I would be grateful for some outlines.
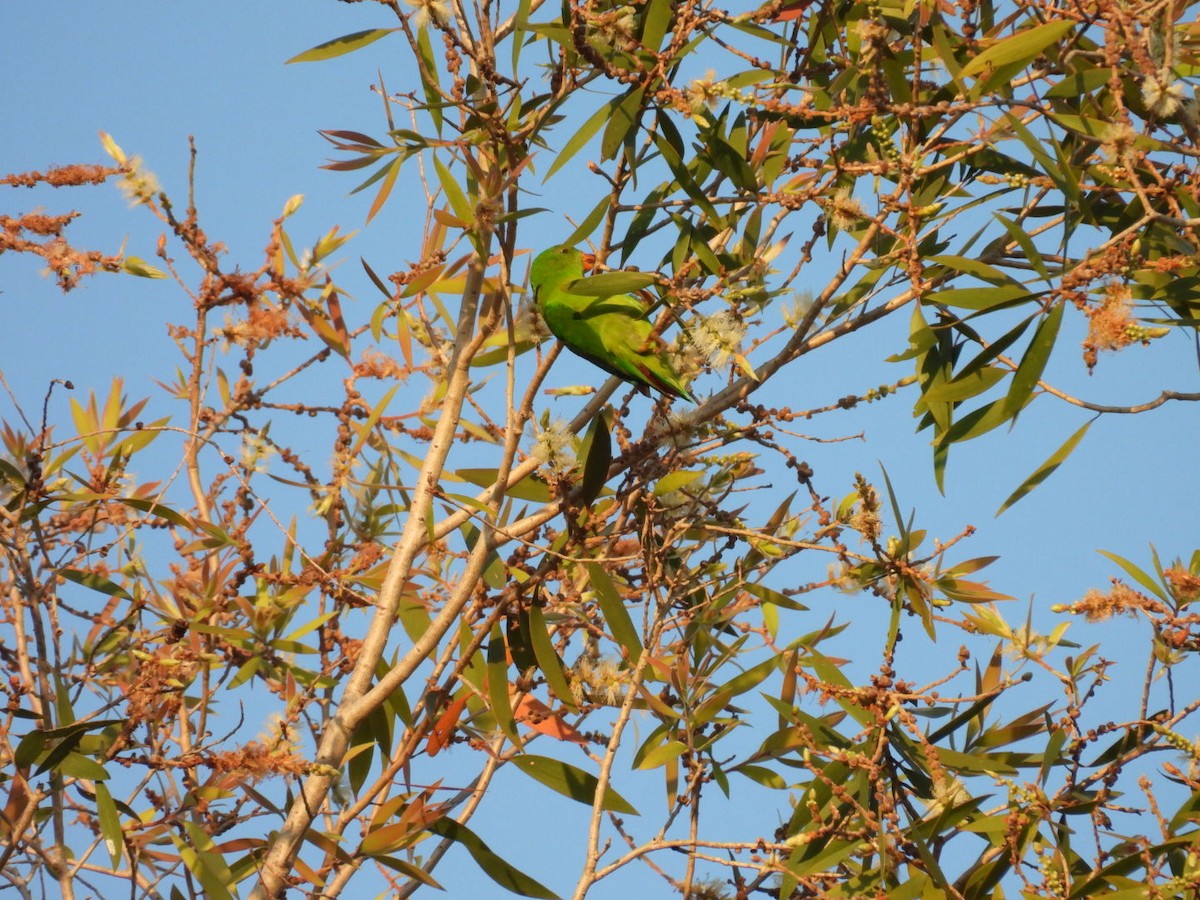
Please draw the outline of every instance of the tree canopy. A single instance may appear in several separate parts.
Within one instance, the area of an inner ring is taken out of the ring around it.
[[[957,490],[949,463],[974,438],[1046,442],[1035,469],[966,474],[1011,485],[1002,514],[1065,465],[1099,418],[1192,409],[1200,264],[1196,4],[777,0],[744,12],[693,0],[564,3],[395,0],[374,4],[379,26],[324,42],[289,61],[314,66],[344,56],[377,70],[378,119],[318,124],[370,227],[400,205],[407,225],[391,258],[360,257],[343,222],[306,247],[292,232],[300,193],[264,229],[261,257],[236,259],[207,228],[194,192],[174,198],[118,135],[102,135],[109,161],[8,174],[0,185],[77,188],[110,181],[161,228],[158,246],[103,254],[73,240],[74,211],[1,215],[0,254],[38,259],[63,292],[100,277],[162,279],[178,302],[164,318],[179,361],[152,385],[51,385],[44,397],[15,396],[0,433],[0,654],[8,674],[0,746],[0,874],[19,890],[216,898],[434,893],[451,858],[516,896],[585,898],[609,888],[694,898],[1175,896],[1198,886],[1196,692],[1175,675],[1200,645],[1200,556],[1130,559],[1109,550],[1111,583],[1061,605],[1046,633],[985,571],[997,557],[971,542],[972,526],[935,538],[891,483],[890,447],[878,446],[879,471],[839,472],[812,465],[810,423],[837,419],[844,435],[877,403],[909,410],[940,489]],[[591,249],[597,268],[569,288],[576,297],[629,296],[644,304],[652,342],[697,401],[648,392],[564,353],[531,300],[528,262],[557,243]],[[1119,351],[1175,360],[1171,384],[1134,402],[1090,389]],[[1133,616],[1123,647],[1109,651],[1070,625]],[[1112,701],[1113,654],[1143,666],[1129,706]],[[505,817],[551,809],[514,850]],[[1047,406],[1068,418],[1058,434],[1038,433]],[[858,621],[831,599],[850,595],[874,622]],[[547,864],[540,846],[566,847],[572,858]]]

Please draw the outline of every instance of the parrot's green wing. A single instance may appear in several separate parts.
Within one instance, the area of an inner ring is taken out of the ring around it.
[[[593,298],[593,302],[586,308],[576,313],[577,318],[586,319],[610,314],[638,319],[644,319],[648,312],[647,307],[635,298],[629,295],[618,295],[605,298]]]
[[[536,303],[549,329],[575,353],[603,369],[642,388],[652,387],[664,393],[696,402],[665,353],[660,350],[642,303],[630,295],[617,295],[601,298],[570,293],[569,284],[583,277],[583,255],[573,247],[563,245],[546,250],[534,260],[530,277]]]

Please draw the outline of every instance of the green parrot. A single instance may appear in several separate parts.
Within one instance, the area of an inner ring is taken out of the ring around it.
[[[639,300],[629,294],[595,297],[571,293],[566,287],[584,276],[585,255],[572,246],[559,245],[542,252],[533,261],[530,278],[536,304],[549,329],[573,352],[610,373],[635,385],[645,394],[649,386],[671,396],[697,403],[665,353],[656,348],[646,308]]]

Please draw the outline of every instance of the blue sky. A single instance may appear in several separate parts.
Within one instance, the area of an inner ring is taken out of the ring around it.
[[[9,74],[0,99],[0,168],[14,173],[76,162],[106,163],[97,132],[109,132],[128,154],[140,156],[180,205],[186,196],[189,134],[200,149],[195,188],[204,226],[246,268],[256,267],[273,218],[296,192],[307,198],[289,231],[304,244],[338,222],[344,231],[362,228],[371,193],[347,196],[357,177],[318,169],[331,149],[316,130],[335,127],[381,133],[380,101],[369,89],[380,69],[393,90],[403,83],[402,47],[385,43],[326,63],[284,66],[286,58],[335,36],[391,23],[386,10],[369,3],[287,2],[176,4],[159,2],[83,3],[7,4],[0,11],[0,53]],[[806,445],[797,450],[830,485],[847,491],[854,470],[874,476],[883,461],[906,509],[935,536],[946,540],[971,523],[979,532],[958,558],[998,553],[1004,558],[984,573],[996,587],[1019,598],[1007,618],[1020,622],[1030,601],[1042,631],[1058,622],[1048,607],[1104,585],[1118,570],[1094,552],[1101,547],[1147,566],[1151,542],[1166,560],[1192,553],[1200,527],[1200,486],[1193,464],[1199,432],[1195,407],[1176,403],[1142,416],[1106,416],[1052,480],[997,520],[992,514],[1013,488],[1088,417],[1073,407],[1044,398],[1024,414],[1015,432],[997,432],[953,450],[945,498],[933,486],[927,434],[913,434],[910,399],[798,424],[796,429],[825,439],[865,432],[867,439]],[[33,259],[0,257],[0,369],[27,412],[38,412],[50,378],[71,379],[79,398],[121,376],[133,397],[156,392],[153,382],[177,365],[163,323],[186,320],[188,304],[171,282],[100,276],[64,297]],[[1194,346],[1182,336],[1103,358],[1095,375],[1084,375],[1079,357],[1080,324],[1069,320],[1050,372],[1051,380],[1088,399],[1108,403],[1145,402],[1164,389],[1200,390]],[[86,214],[68,231],[76,243],[113,254],[125,242],[128,252],[152,262],[160,225],[139,209],[130,209],[112,185],[67,191],[1,189],[5,214],[78,208]],[[777,401],[818,406],[909,373],[881,359],[904,348],[902,336],[892,332],[839,342],[839,350],[806,358],[768,395]],[[418,256],[423,197],[396,197],[351,246],[340,280],[364,304],[374,304],[375,292],[357,268],[360,254],[380,272],[391,272]],[[553,208],[528,228],[532,249],[551,243],[565,213],[582,218],[596,197],[574,197],[572,184],[552,182],[535,204]],[[1079,621],[1069,635],[1084,645],[1107,639],[1106,653],[1119,659],[1117,693],[1138,691],[1145,657],[1121,658],[1120,635],[1135,624],[1088,626]],[[877,603],[830,594],[814,619],[881,615]],[[437,874],[446,884],[474,885],[469,868]],[[577,363],[562,362],[565,384],[593,377]],[[521,862],[521,839],[510,834],[512,848],[495,848]],[[66,399],[59,393],[51,417],[66,419]],[[530,869],[540,879],[559,866],[542,862]],[[561,877],[577,868],[577,856],[562,859]],[[9,398],[0,396],[0,417],[13,414]],[[956,640],[937,647],[952,659]],[[493,807],[484,817],[508,814]]]

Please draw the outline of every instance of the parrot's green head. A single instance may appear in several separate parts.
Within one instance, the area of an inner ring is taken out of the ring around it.
[[[533,261],[530,272],[530,281],[536,295],[543,289],[561,288],[583,276],[585,272],[591,272],[595,268],[596,258],[593,254],[584,253],[569,245],[556,245],[539,254]]]
[[[530,272],[530,281],[534,288],[553,283],[581,277],[583,269],[583,256],[580,251],[570,245],[558,245],[542,252],[534,259]]]

